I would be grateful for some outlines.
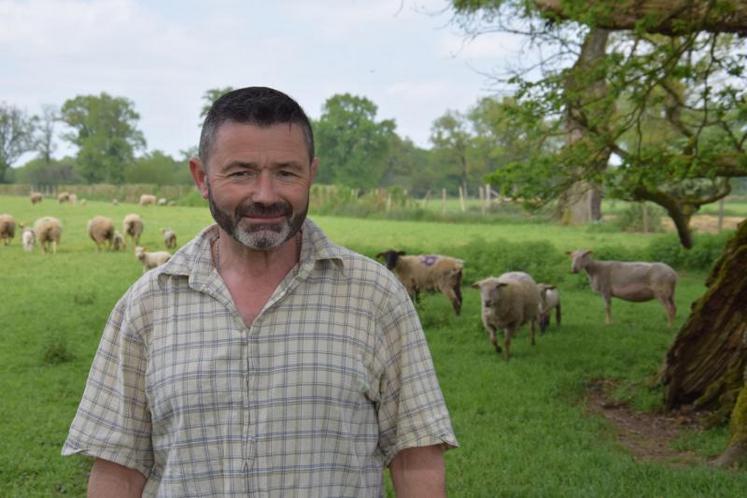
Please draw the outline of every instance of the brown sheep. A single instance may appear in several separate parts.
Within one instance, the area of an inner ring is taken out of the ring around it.
[[[127,238],[129,237],[132,241],[134,248],[138,245],[140,237],[143,231],[144,227],[143,221],[139,215],[131,212],[130,214],[126,215],[123,221],[123,235]]]
[[[95,243],[98,251],[100,250],[102,244],[106,244],[108,249],[111,250],[115,232],[114,225],[111,219],[103,216],[96,216],[87,223],[87,230],[90,237]]]

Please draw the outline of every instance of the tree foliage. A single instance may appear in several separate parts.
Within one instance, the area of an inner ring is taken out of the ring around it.
[[[131,167],[127,168],[125,175],[125,183],[132,183],[166,185],[192,184],[192,179],[187,166],[187,161],[176,160],[169,155],[159,150],[155,150],[147,153],[142,156],[137,158]]]
[[[42,114],[38,118],[38,124],[36,128],[36,132],[34,142],[35,148],[42,160],[47,164],[51,164],[52,160],[52,155],[56,149],[55,138],[55,124],[60,118],[58,107],[50,104],[42,105]]]
[[[747,176],[747,161],[744,148],[747,137],[747,87],[743,68],[747,59],[747,42],[731,34],[704,31],[705,18],[713,26],[730,15],[730,7],[740,2],[644,2],[650,15],[639,18],[631,27],[621,21],[623,14],[635,16],[631,2],[527,1],[453,1],[463,27],[474,34],[489,28],[527,34],[535,45],[553,48],[550,55],[538,61],[543,70],[540,77],[529,71],[515,73],[502,80],[516,89],[517,108],[514,125],[529,131],[535,122],[544,124],[548,139],[567,137],[569,114],[582,139],[567,142],[560,150],[537,149],[529,158],[496,171],[491,179],[520,197],[541,204],[550,202],[581,180],[603,184],[608,195],[631,201],[651,201],[663,207],[675,223],[683,246],[691,246],[690,217],[704,204],[713,202],[730,193],[730,178]],[[588,34],[600,29],[620,29],[609,36],[605,54],[593,64],[578,64]],[[611,154],[613,167],[599,167]],[[702,5],[704,10],[688,10],[692,3]],[[684,10],[672,9],[679,4]],[[621,25],[611,24],[617,18]],[[661,11],[653,11],[655,3]]]
[[[376,121],[377,107],[370,99],[345,93],[335,95],[325,101],[319,121],[315,125],[316,144],[321,163],[317,179],[320,183],[345,185],[356,188],[369,188],[378,186],[387,170],[386,158],[395,130],[395,122],[391,120]]]
[[[214,102],[219,98],[225,94],[230,92],[234,90],[234,88],[230,86],[225,87],[221,88],[220,87],[209,89],[203,94],[203,106],[200,113],[200,121],[199,126],[202,127],[202,121],[207,115]]]
[[[113,97],[103,92],[97,96],[93,95],[79,96],[64,102],[61,111],[62,120],[75,131],[64,135],[65,138],[78,147],[77,164],[79,174],[89,183],[103,182],[118,184],[124,181],[126,167],[132,164],[136,151],[145,147],[145,139],[136,126],[140,116],[134,109],[134,103],[123,97]]]
[[[34,143],[35,118],[27,115],[24,111],[0,101],[0,183],[6,182],[6,173],[13,163],[24,153],[33,149]]]

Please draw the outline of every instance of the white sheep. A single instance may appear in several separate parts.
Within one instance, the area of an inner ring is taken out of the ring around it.
[[[556,321],[557,326],[560,326],[561,322],[561,306],[559,292],[557,288],[550,284],[541,283],[537,284],[540,291],[541,300],[539,310],[539,324],[540,332],[544,333],[549,326],[550,322],[550,316],[553,309],[555,309]]]
[[[154,205],[155,205],[157,200],[155,195],[147,194],[142,194],[140,197],[139,203],[141,206]]]
[[[462,303],[461,285],[464,260],[438,255],[413,255],[407,256],[404,251],[387,250],[376,255],[376,257],[384,260],[388,269],[394,272],[405,287],[410,297],[417,302],[420,291],[440,291],[449,299],[456,314],[460,314]]]
[[[112,240],[112,250],[117,251],[126,249],[126,242],[124,236],[119,232],[115,230]]]
[[[168,202],[166,198],[159,198],[157,204],[159,206],[166,206]]]
[[[677,279],[677,274],[670,266],[660,262],[628,262],[593,260],[591,256],[592,250],[577,250],[568,253],[572,259],[572,273],[583,271],[587,273],[592,290],[602,296],[605,304],[605,321],[608,325],[612,322],[611,313],[611,298],[616,297],[627,301],[642,302],[657,298],[664,308],[667,316],[669,326],[672,326],[676,313],[676,306],[674,302],[674,296]]]
[[[77,195],[73,193],[70,193],[69,196],[69,203],[73,205],[77,204],[78,198],[77,200]]]
[[[27,252],[32,252],[34,248],[36,241],[36,237],[33,229],[29,228],[23,228],[21,238],[23,250]]]
[[[501,353],[502,349],[498,343],[496,333],[499,328],[504,332],[504,346],[503,350],[504,358],[508,361],[510,357],[511,340],[516,331],[525,323],[530,323],[530,337],[531,345],[535,346],[535,330],[541,297],[538,286],[529,274],[522,272],[508,272],[497,277],[488,277],[472,284],[472,288],[480,289],[482,309],[482,321],[489,338],[497,353]]]
[[[171,257],[170,253],[165,251],[151,252],[147,252],[144,247],[138,246],[135,249],[135,255],[138,260],[140,260],[143,265],[143,273],[148,270],[168,262]]]
[[[41,203],[43,199],[43,195],[41,193],[37,192],[31,192],[30,195],[30,200],[33,206],[33,204]]]
[[[16,222],[13,216],[9,214],[0,214],[0,238],[6,246],[10,244],[15,235],[16,226]]]
[[[39,219],[34,223],[34,230],[36,238],[41,247],[43,253],[46,254],[50,245],[55,255],[57,246],[60,242],[62,230],[62,225],[59,219],[47,216]]]
[[[166,249],[174,249],[177,244],[176,235],[174,231],[169,228],[162,228],[161,231]]]
[[[87,227],[87,231],[90,237],[95,243],[98,251],[100,250],[102,244],[106,244],[107,248],[111,250],[114,236],[115,233],[114,224],[111,219],[106,217],[98,215],[88,221]]]
[[[143,221],[139,215],[134,213],[130,213],[125,216],[123,220],[123,234],[126,238],[128,237],[132,240],[133,246],[137,246],[144,227]]]

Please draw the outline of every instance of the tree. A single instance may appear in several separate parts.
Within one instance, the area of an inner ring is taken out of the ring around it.
[[[521,164],[502,170],[494,180],[514,183],[514,193],[525,198],[530,190],[540,202],[551,202],[580,182],[601,183],[609,195],[632,201],[651,201],[663,207],[674,222],[683,247],[693,245],[689,224],[692,215],[704,204],[714,202],[730,192],[730,178],[747,175],[747,162],[744,151],[747,104],[743,70],[746,43],[729,34],[703,32],[693,16],[700,15],[715,27],[716,11],[726,18],[735,2],[718,2],[711,10],[695,11],[689,7],[704,2],[625,2],[568,0],[563,2],[479,1],[454,1],[454,6],[474,23],[487,20],[498,24],[499,29],[514,29],[504,23],[508,17],[519,18],[530,27],[523,31],[540,40],[555,44],[556,50],[543,66],[543,78],[533,80],[521,72],[510,79],[517,89],[515,97],[525,112],[539,121],[566,116],[565,125],[548,131],[552,135],[567,135],[567,146],[553,154],[540,153]],[[530,178],[519,169],[550,166],[557,171],[551,189],[539,191],[536,186],[518,183],[515,179]],[[639,3],[646,4],[650,17],[640,18],[631,32],[607,22],[597,25],[597,19],[618,19],[626,6],[634,9],[624,14],[633,16]],[[653,127],[670,131],[671,140],[653,142],[642,131]],[[676,20],[677,36],[662,36],[674,28],[651,10],[655,6]],[[588,47],[597,45],[596,55],[584,65]],[[591,43],[593,37],[611,40],[602,52],[600,43]],[[617,168],[605,168],[605,157],[614,156]],[[558,4],[563,16],[547,7]],[[606,32],[615,29],[614,37]]]
[[[315,126],[317,148],[321,163],[317,178],[320,183],[337,184],[357,188],[372,188],[378,186],[387,168],[385,159],[396,126],[393,120],[376,121],[377,106],[367,98],[346,94],[333,95],[323,105],[322,114]]]
[[[439,158],[448,173],[458,178],[458,182],[466,193],[468,182],[473,171],[473,165],[470,155],[473,137],[469,129],[469,125],[464,115],[456,111],[449,110],[443,115],[435,120],[432,125],[430,139],[433,144],[432,153]]]
[[[79,183],[83,180],[76,172],[74,159],[68,157],[58,160],[51,158],[48,163],[43,157],[37,157],[28,162],[15,170],[16,174],[16,183],[32,185],[37,188],[54,186],[62,184],[74,184]]]
[[[159,150],[154,150],[136,159],[133,165],[126,170],[125,179],[126,183],[144,183],[161,185],[192,184],[192,179],[190,174],[186,165],[186,161],[179,161]]]
[[[65,101],[61,110],[61,119],[75,131],[65,134],[65,138],[78,147],[77,164],[81,176],[90,183],[105,182],[118,184],[124,182],[125,170],[134,160],[135,151],[145,147],[145,140],[142,134],[136,127],[139,115],[134,109],[134,104],[128,99],[121,97],[113,97],[105,93],[96,96],[92,95],[80,96]]]
[[[6,173],[15,161],[24,153],[33,149],[34,143],[33,135],[35,128],[35,119],[29,116],[23,111],[11,105],[0,101],[0,183],[5,183],[6,179]]]
[[[204,103],[200,113],[200,118],[201,120],[199,124],[200,128],[202,125],[202,121],[207,115],[214,102],[219,98],[224,95],[234,90],[234,88],[230,86],[220,88],[215,88],[209,89],[204,93],[202,98]]]
[[[42,114],[38,119],[37,133],[35,139],[35,148],[39,153],[41,158],[47,165],[51,164],[52,159],[52,155],[56,147],[54,140],[54,132],[55,124],[60,118],[59,111],[55,105],[47,104],[42,106]]]

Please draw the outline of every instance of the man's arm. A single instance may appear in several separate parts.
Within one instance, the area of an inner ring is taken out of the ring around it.
[[[399,451],[392,460],[389,467],[395,491],[397,498],[446,498],[445,477],[445,468],[443,456],[443,449],[441,445],[433,445],[424,447],[408,448]]]
[[[140,498],[146,481],[145,476],[138,471],[115,463],[104,459],[97,458],[92,468],[88,483],[88,489],[87,494],[88,498]]]

